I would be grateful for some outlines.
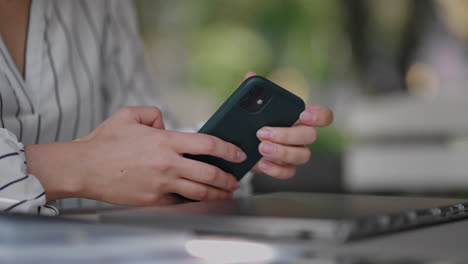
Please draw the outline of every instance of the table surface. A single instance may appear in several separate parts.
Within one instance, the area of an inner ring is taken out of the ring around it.
[[[453,222],[420,228],[363,240],[351,242],[335,247],[321,247],[321,250],[336,252],[354,255],[360,255],[371,256],[376,255],[388,257],[414,258],[419,259],[436,259],[459,260],[468,260],[468,220],[460,220],[462,221]]]
[[[425,260],[437,260],[464,261],[468,261],[468,220],[463,220],[419,228],[360,240],[352,241],[342,244],[323,244],[304,242],[265,241],[274,245],[284,245],[297,248],[305,252],[310,251],[312,255],[317,252],[334,255],[357,257],[370,257]],[[79,215],[74,215],[71,217],[80,217],[85,220],[87,218]],[[89,219],[97,219],[92,215],[88,215]]]

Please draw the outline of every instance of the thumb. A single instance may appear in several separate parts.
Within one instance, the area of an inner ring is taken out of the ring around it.
[[[254,72],[247,72],[244,77],[243,80],[243,81],[253,76],[254,76],[258,75]]]
[[[158,129],[165,129],[164,125],[161,111],[155,107],[143,106],[126,106],[128,107],[121,108],[87,135],[83,137],[74,140],[77,141],[83,141],[88,140],[92,138],[102,129],[107,126],[117,128],[123,124],[141,124],[152,127]]]
[[[127,107],[123,109],[127,109],[130,115],[131,120],[143,125],[150,126],[154,128],[163,129],[165,128],[164,125],[162,114],[159,108],[155,107],[145,106],[130,106],[132,107]]]

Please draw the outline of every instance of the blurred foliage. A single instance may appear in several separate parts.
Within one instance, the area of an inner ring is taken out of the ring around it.
[[[332,54],[340,55],[341,23],[337,0],[318,1],[302,0],[258,0],[254,1],[244,0],[231,1],[221,0],[177,1],[162,1],[139,0],[138,4],[144,33],[154,34],[154,30],[149,29],[157,24],[153,15],[164,12],[163,16],[171,19],[183,21],[179,23],[170,23],[172,31],[164,33],[164,37],[172,37],[169,35],[184,34],[188,53],[188,75],[190,86],[213,91],[218,98],[225,98],[234,90],[244,74],[248,71],[254,71],[261,75],[267,76],[279,69],[288,68],[308,80],[307,86],[301,89],[317,89],[321,85],[311,86],[328,80],[332,73]]]
[[[349,143],[349,139],[332,125],[333,126],[321,128],[317,128],[317,132],[318,136],[316,142],[308,146],[312,153],[338,152],[342,152],[346,147]]]
[[[238,84],[241,77],[246,73],[246,69],[252,69],[260,73],[264,74],[269,71],[272,63],[272,53],[271,46],[262,38],[247,28],[241,27],[237,25],[217,24],[209,26],[194,37],[190,52],[189,67],[190,80],[198,87],[202,87],[208,89],[223,98],[227,97]]]
[[[192,33],[189,56],[190,80],[198,87],[203,87],[214,91],[223,99],[232,92],[241,77],[248,70],[267,76],[279,68],[287,67],[292,69],[316,83],[326,80],[330,73],[329,54],[337,35],[339,20],[337,5],[337,1],[281,0],[259,0],[255,1],[243,0],[233,1],[213,0],[191,1],[190,9],[199,14],[194,15],[198,20]],[[303,90],[311,87],[302,87]]]

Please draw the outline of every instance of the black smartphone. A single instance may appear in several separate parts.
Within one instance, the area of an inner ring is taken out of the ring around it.
[[[260,160],[262,156],[258,149],[260,142],[256,135],[257,131],[264,126],[283,127],[291,127],[298,119],[300,114],[305,108],[305,104],[302,99],[265,78],[258,76],[252,76],[241,83],[237,90],[230,96],[198,132],[215,136],[223,140],[234,144],[242,149],[247,154],[247,159],[241,163],[234,163],[215,157],[207,155],[192,155],[186,154],[185,156],[192,159],[212,164],[233,175],[239,180]]]

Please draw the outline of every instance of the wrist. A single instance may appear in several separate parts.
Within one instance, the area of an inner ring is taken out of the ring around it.
[[[25,153],[27,164],[27,173],[37,177],[45,189],[47,200],[53,200],[65,198],[80,197],[84,190],[83,177],[85,174],[85,169],[84,162],[85,152],[81,143],[73,141],[71,142],[63,142],[25,146]]]

